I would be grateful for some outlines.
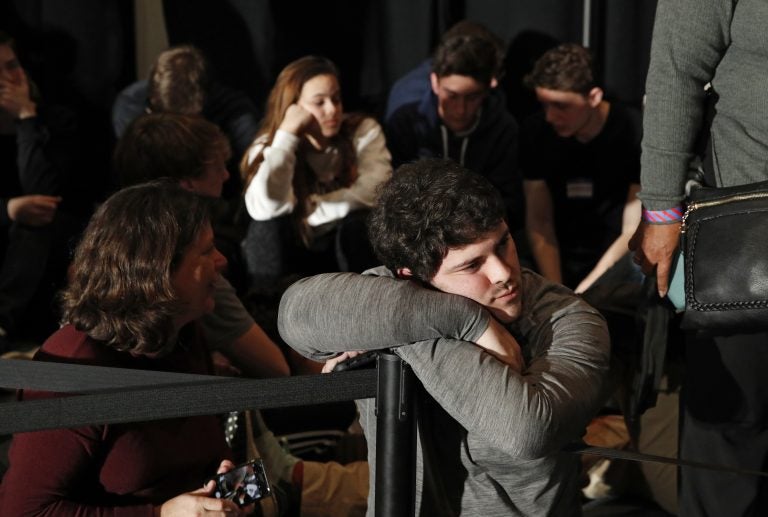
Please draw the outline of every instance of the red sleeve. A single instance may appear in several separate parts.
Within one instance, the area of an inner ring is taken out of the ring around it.
[[[153,517],[153,506],[147,504],[135,506],[114,507],[87,505],[79,501],[98,500],[98,495],[89,492],[99,492],[98,471],[92,467],[100,462],[96,459],[101,452],[102,434],[105,429],[101,426],[73,429],[62,429],[15,434],[9,453],[10,466],[3,480],[0,498],[0,515],[11,517],[19,515],[52,516],[98,516]]]

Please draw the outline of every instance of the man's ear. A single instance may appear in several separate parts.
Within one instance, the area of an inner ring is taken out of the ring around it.
[[[439,79],[436,73],[432,72],[431,74],[430,72],[430,81],[432,90],[435,95],[438,95],[439,89]]]
[[[490,88],[492,89],[497,87],[499,83],[498,79],[496,77],[492,77],[490,84]]]
[[[407,279],[412,278],[413,276],[411,270],[408,268],[397,268],[396,271],[398,278]]]
[[[596,108],[602,101],[604,97],[604,92],[602,88],[598,87],[593,87],[587,96],[588,102],[592,108]]]

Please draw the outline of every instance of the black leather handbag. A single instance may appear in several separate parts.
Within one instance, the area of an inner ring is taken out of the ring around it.
[[[706,330],[724,334],[745,333],[768,330],[768,181],[745,185],[720,188],[700,187],[691,191],[688,206],[683,219],[681,244],[685,257],[685,299],[686,305],[681,324],[684,329]]]

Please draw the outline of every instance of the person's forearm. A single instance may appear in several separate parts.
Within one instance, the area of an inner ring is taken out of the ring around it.
[[[347,273],[330,273],[303,279],[291,286],[281,298],[278,320],[279,333],[289,345],[304,355],[316,360],[324,360],[342,351],[383,349],[407,343],[446,336],[474,341],[487,329],[490,316],[482,307],[469,299],[424,288],[411,281],[376,276]]]
[[[260,378],[278,377],[291,375],[290,369],[285,357],[280,349],[258,325],[254,324],[246,333],[237,338],[227,352],[237,367],[250,376]]]
[[[605,252],[595,266],[590,272],[579,284],[576,288],[574,292],[581,293],[587,289],[612,266],[628,252],[628,244],[633,232],[627,232],[620,235]]]
[[[643,117],[643,135],[641,161],[642,202],[649,210],[663,210],[680,204],[683,198],[687,172],[694,153],[694,145],[704,122],[705,85],[714,78],[715,71],[731,41],[730,32],[731,19],[734,3],[730,0],[709,1],[705,7],[695,0],[662,0],[658,2],[653,33],[650,63],[646,83],[646,99]]]
[[[247,210],[250,216],[255,220],[269,220],[292,212],[296,202],[293,190],[292,183],[296,161],[296,153],[299,143],[299,137],[283,131],[278,131],[272,144],[268,147],[262,149],[257,146],[251,152],[251,160],[255,159],[259,152],[263,152],[263,160],[247,188],[244,197]]]
[[[397,347],[396,352],[409,364],[425,388],[446,411],[469,431],[483,437],[496,447],[514,456],[531,459],[541,457],[580,437],[585,427],[604,401],[605,393],[603,382],[608,370],[609,340],[605,322],[599,314],[581,301],[556,313],[543,331],[552,335],[552,342],[546,353],[532,359],[521,375],[471,343],[448,339]]]
[[[538,229],[529,227],[527,233],[533,256],[540,274],[551,281],[558,283],[562,283],[562,276],[559,247],[554,232],[544,232]]]
[[[63,181],[65,155],[73,150],[68,148],[68,142],[54,141],[59,138],[68,138],[68,135],[52,135],[48,129],[36,115],[17,122],[17,164],[20,183],[24,194],[56,195],[60,193]]]

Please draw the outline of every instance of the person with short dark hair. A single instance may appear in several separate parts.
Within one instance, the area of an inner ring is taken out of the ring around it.
[[[560,451],[564,444],[578,439],[604,399],[604,379],[609,364],[609,341],[606,325],[600,314],[565,288],[519,266],[514,242],[504,219],[506,210],[495,188],[482,177],[450,161],[432,159],[401,166],[382,190],[370,224],[371,241],[384,266],[361,275],[334,273],[302,279],[287,290],[281,302],[279,324],[282,337],[299,352],[316,359],[330,359],[327,369],[357,350],[391,349],[409,364],[428,394],[417,398],[417,513],[423,515],[581,515],[579,468],[576,457]],[[359,401],[362,421],[368,439],[372,478],[375,471],[375,420],[372,400]],[[368,514],[374,507],[372,491]]]
[[[507,219],[513,232],[523,227],[524,208],[521,179],[518,168],[518,125],[506,110],[503,95],[494,88],[500,71],[499,45],[490,39],[475,32],[462,32],[443,39],[435,51],[429,76],[430,87],[419,100],[402,105],[393,112],[386,122],[385,129],[394,167],[425,157],[437,157],[450,159],[487,178],[502,195],[507,209]]]
[[[526,230],[538,270],[546,278],[583,292],[623,257],[628,259],[627,244],[640,219],[639,187],[640,131],[640,116],[622,103],[605,100],[603,89],[597,85],[591,56],[588,50],[578,44],[566,43],[547,51],[537,62],[525,82],[535,93],[544,111],[527,120],[522,131],[521,160],[526,201]]]
[[[230,177],[225,165],[231,154],[229,143],[226,137],[218,127],[199,116],[165,113],[152,113],[135,119],[118,142],[113,161],[113,165],[121,186],[128,186],[163,177],[173,178],[189,190],[214,198],[221,197],[223,184]]]
[[[89,224],[72,260],[70,283],[62,295],[63,326],[44,343],[34,360],[199,374],[211,374],[209,357],[197,327],[197,320],[214,308],[213,285],[227,261],[214,246],[206,201],[174,184],[158,183],[123,189],[103,203]],[[196,514],[208,510],[243,515],[254,508],[240,509],[231,501],[212,498],[215,482],[201,488],[201,481],[234,467],[219,418],[214,415],[124,424],[91,425],[74,429],[58,429],[15,434],[9,452],[9,467],[0,486],[0,513],[4,516],[106,514],[141,516]],[[51,398],[55,394],[23,389],[19,397],[24,400]]]
[[[392,86],[388,94],[384,120],[388,122],[393,113],[402,106],[414,102],[420,101],[431,90],[430,77],[434,57],[430,56],[413,69],[397,80]],[[504,42],[496,35],[481,24],[470,20],[461,20],[448,29],[441,37],[441,42],[460,36],[474,37],[487,40],[492,43],[495,49],[495,66],[494,76],[491,82],[491,88],[495,88],[504,76],[504,67],[505,53]]]
[[[14,347],[19,340],[44,339],[46,334],[56,328],[56,317],[50,307],[49,301],[56,289],[63,283],[68,259],[68,240],[81,230],[92,210],[91,205],[95,196],[92,191],[93,185],[82,171],[89,168],[81,156],[77,116],[69,109],[44,102],[40,93],[18,58],[15,40],[7,33],[0,31],[0,172],[0,326],[0,354],[6,346]]]

